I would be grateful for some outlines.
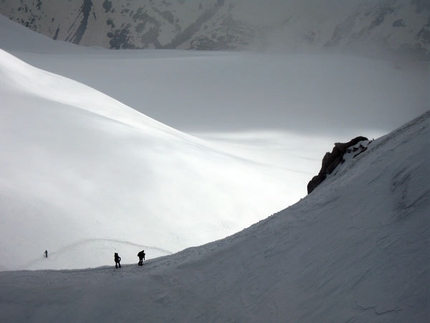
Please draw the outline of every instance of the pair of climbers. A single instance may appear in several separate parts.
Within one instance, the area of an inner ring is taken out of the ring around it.
[[[144,249],[137,254],[137,255],[139,259],[138,265],[141,266],[143,265],[143,261],[145,260],[145,254]],[[115,268],[121,268],[121,263],[120,265],[121,259],[121,258],[118,253],[114,253]]]

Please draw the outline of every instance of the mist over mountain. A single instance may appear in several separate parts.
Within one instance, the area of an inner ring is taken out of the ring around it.
[[[429,60],[430,56],[430,6],[427,0],[351,0],[347,1],[331,0],[320,1],[278,0],[183,0],[143,1],[123,0],[119,1],[67,0],[54,1],[42,0],[0,0],[0,13],[7,17],[51,38],[86,46],[96,46],[119,49],[146,48],[163,49],[234,50],[249,49],[299,52],[321,50],[346,50],[352,52],[360,52],[366,55],[377,56],[393,53]]]

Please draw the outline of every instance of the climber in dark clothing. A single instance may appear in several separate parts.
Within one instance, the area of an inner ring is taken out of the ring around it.
[[[114,253],[115,268],[121,268],[121,267],[120,260],[121,262],[121,257],[119,257],[118,253]]]
[[[143,265],[143,260],[145,260],[145,253],[143,249],[142,251],[140,251],[137,255],[139,259],[138,265],[141,266]]]

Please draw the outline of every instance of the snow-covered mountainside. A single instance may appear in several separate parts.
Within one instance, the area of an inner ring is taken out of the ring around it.
[[[142,1],[128,0],[115,1],[71,0],[50,1],[46,0],[0,0],[0,13],[30,28],[54,39],[63,40],[86,46],[100,46],[108,48],[167,48],[216,50],[257,48],[262,49],[273,48],[299,52],[324,48],[341,48],[356,52],[360,51],[369,55],[378,55],[382,53],[393,52],[413,55],[420,58],[430,59],[430,6],[427,0],[368,0],[348,1],[328,0],[324,1],[314,0],[301,1],[297,0],[185,0]]]
[[[135,263],[116,270],[113,266],[78,271],[34,271],[0,272],[0,322],[136,322],[290,322],[313,323],[317,322],[398,323],[410,322],[427,323],[430,316],[429,296],[430,278],[430,166],[428,160],[430,145],[430,111],[384,137],[377,139],[360,155],[345,162],[336,175],[329,178],[300,202],[228,238],[168,256],[150,260],[140,267]]]
[[[338,55],[275,55],[248,53],[155,50],[117,51],[85,47],[50,39],[0,16],[0,43],[2,48],[0,66],[0,146],[2,150],[0,161],[0,270],[88,268],[105,264],[114,250],[119,250],[126,261],[135,257],[136,249],[145,247],[151,258],[230,235],[295,202],[305,195],[306,184],[319,167],[321,157],[334,141],[350,139],[352,135],[362,134],[376,138],[429,109],[428,68],[423,62],[411,72],[408,66]],[[163,123],[184,129],[197,126],[206,131],[197,135],[205,141],[184,134],[146,117],[147,113]],[[50,252],[48,261],[41,256],[45,248]],[[215,133],[227,126],[227,132]]]
[[[0,173],[0,269],[79,268],[102,265],[115,248],[121,248],[124,256],[134,257],[136,248],[146,248],[150,258],[215,240],[236,232],[264,217],[285,207],[289,184],[284,170],[269,164],[229,153],[210,143],[168,127],[83,84],[33,67],[0,49],[0,132],[1,162]],[[47,263],[41,256],[44,249],[49,249],[50,257]]]

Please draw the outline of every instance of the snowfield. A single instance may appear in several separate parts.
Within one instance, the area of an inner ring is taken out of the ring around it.
[[[149,257],[172,253],[191,246],[215,240],[242,229],[269,213],[277,212],[284,207],[289,191],[286,170],[233,155],[202,140],[182,133],[153,120],[111,98],[80,83],[31,67],[2,50],[0,54],[1,92],[3,100],[1,127],[3,135],[1,139],[3,167],[0,188],[2,195],[2,220],[6,224],[1,227],[3,266],[10,269],[65,268],[79,268],[104,264],[110,257],[113,241],[131,245],[129,256],[134,258],[136,246],[150,248]],[[38,261],[44,249],[49,249],[53,257],[47,262]],[[94,251],[82,242],[97,240],[99,245]],[[61,249],[69,249],[66,262],[61,261]],[[107,242],[100,253],[102,241]],[[79,244],[83,248],[70,248]]]
[[[367,150],[349,162],[348,166],[320,186],[311,194],[296,204],[228,238],[198,247],[187,249],[176,254],[147,261],[142,268],[133,263],[116,270],[113,266],[71,271],[20,271],[0,273],[0,321],[5,322],[136,322],[364,322],[428,322],[430,315],[429,299],[430,265],[429,245],[430,169],[428,158],[430,131],[430,112],[427,113],[389,134],[372,142]]]
[[[111,51],[55,42],[0,17],[0,322],[281,322],[428,323],[430,319],[430,216],[430,127],[428,63],[373,60],[354,56],[306,55],[283,56],[248,53],[165,51]],[[334,142],[346,142],[359,134],[371,139],[366,151],[340,165],[319,187],[306,197],[306,184],[318,171],[325,152],[331,150]],[[137,252],[145,248],[147,259],[143,267],[137,266]],[[114,269],[113,252],[120,253],[123,268]]]

